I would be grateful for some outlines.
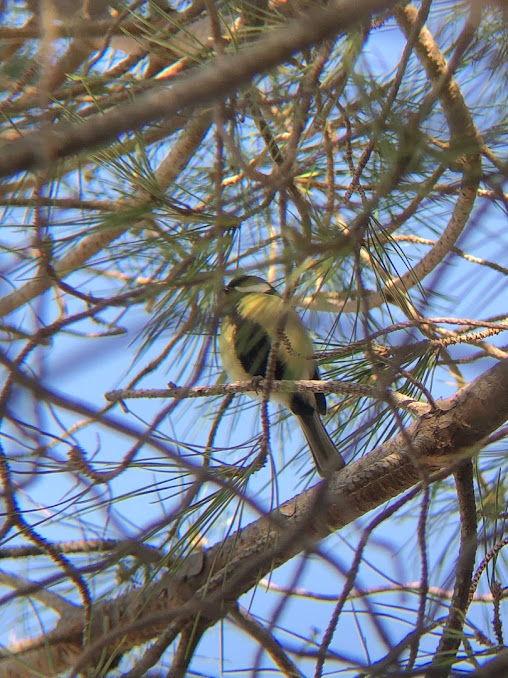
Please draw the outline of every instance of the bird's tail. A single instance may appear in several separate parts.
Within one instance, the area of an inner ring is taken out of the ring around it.
[[[312,454],[318,472],[323,478],[331,474],[331,473],[344,467],[345,462],[330,438],[322,422],[318,413],[315,412],[311,414],[297,415],[299,422]]]

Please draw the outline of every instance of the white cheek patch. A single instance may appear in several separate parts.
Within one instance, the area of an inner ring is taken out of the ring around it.
[[[272,288],[266,283],[254,283],[248,286],[242,285],[234,288],[243,293],[266,293],[270,292]]]

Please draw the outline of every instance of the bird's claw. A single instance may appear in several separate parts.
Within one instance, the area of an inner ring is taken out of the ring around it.
[[[259,375],[255,375],[257,376],[253,376],[251,381],[253,390],[257,395],[260,392],[261,388],[261,382],[262,384],[264,378]]]

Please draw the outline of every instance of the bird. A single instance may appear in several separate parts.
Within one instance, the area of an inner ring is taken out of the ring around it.
[[[219,348],[223,368],[231,381],[247,381],[255,377],[266,378],[272,347],[277,341],[273,376],[274,380],[320,379],[316,361],[311,357],[314,353],[313,345],[307,330],[296,311],[290,307],[273,286],[262,278],[254,275],[241,275],[232,279],[224,288],[221,329],[219,339]],[[324,393],[296,392],[273,392],[271,397],[291,411],[298,420],[313,457],[317,471],[323,478],[343,467],[345,463],[322,423],[320,416],[326,414],[326,399]]]

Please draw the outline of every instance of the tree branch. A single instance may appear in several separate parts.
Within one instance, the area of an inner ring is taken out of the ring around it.
[[[210,124],[210,115],[206,111],[195,115],[188,122],[155,172],[156,179],[162,190],[172,184],[185,168],[196,151],[200,146]],[[100,229],[85,238],[53,264],[54,270],[58,277],[64,278],[77,269],[133,226],[132,221],[126,217],[126,222],[118,227]],[[48,289],[53,281],[47,276],[36,276],[24,285],[0,299],[0,318],[30,301]],[[146,200],[146,195],[135,197],[129,205],[125,205],[126,211]],[[138,219],[135,224],[138,229],[142,228],[144,220]]]
[[[95,605],[89,645],[79,659],[80,667],[91,665],[106,648],[124,651],[158,635],[174,620],[181,625],[198,613],[211,625],[226,616],[237,599],[255,585],[262,576],[303,551],[314,551],[318,541],[413,486],[421,479],[420,465],[432,468],[442,468],[477,453],[488,436],[508,419],[508,360],[500,362],[452,397],[438,402],[439,409],[427,414],[365,457],[333,475],[328,483],[324,481],[295,497],[207,551],[188,558],[178,573],[168,573],[162,581],[112,600]],[[54,630],[28,644],[18,658],[10,655],[0,662],[0,676],[25,677],[36,668],[52,666],[46,675],[55,675],[72,667],[82,645],[83,611],[76,609],[61,617]],[[429,477],[431,482],[443,474]]]
[[[437,649],[427,675],[428,678],[445,678],[449,675],[461,642],[462,631],[470,601],[470,592],[477,546],[477,524],[472,460],[467,460],[455,473],[460,514],[461,534],[460,551],[457,566],[457,572],[455,584],[447,620]]]
[[[49,128],[32,133],[22,139],[6,145],[0,149],[0,176],[9,176],[19,171],[30,170],[46,165],[47,158],[52,158],[53,162],[84,150],[88,151],[113,141],[119,135],[133,131],[145,125],[171,116],[185,108],[210,103],[222,98],[250,80],[253,76],[264,72],[289,58],[295,52],[348,29],[374,12],[395,6],[395,0],[364,0],[358,3],[352,3],[347,0],[338,0],[325,8],[310,11],[304,18],[290,22],[287,26],[269,33],[267,37],[241,52],[218,57],[204,67],[198,69],[174,85],[171,89],[153,92],[141,96],[134,102],[102,115],[94,116],[82,124],[58,123]]]

